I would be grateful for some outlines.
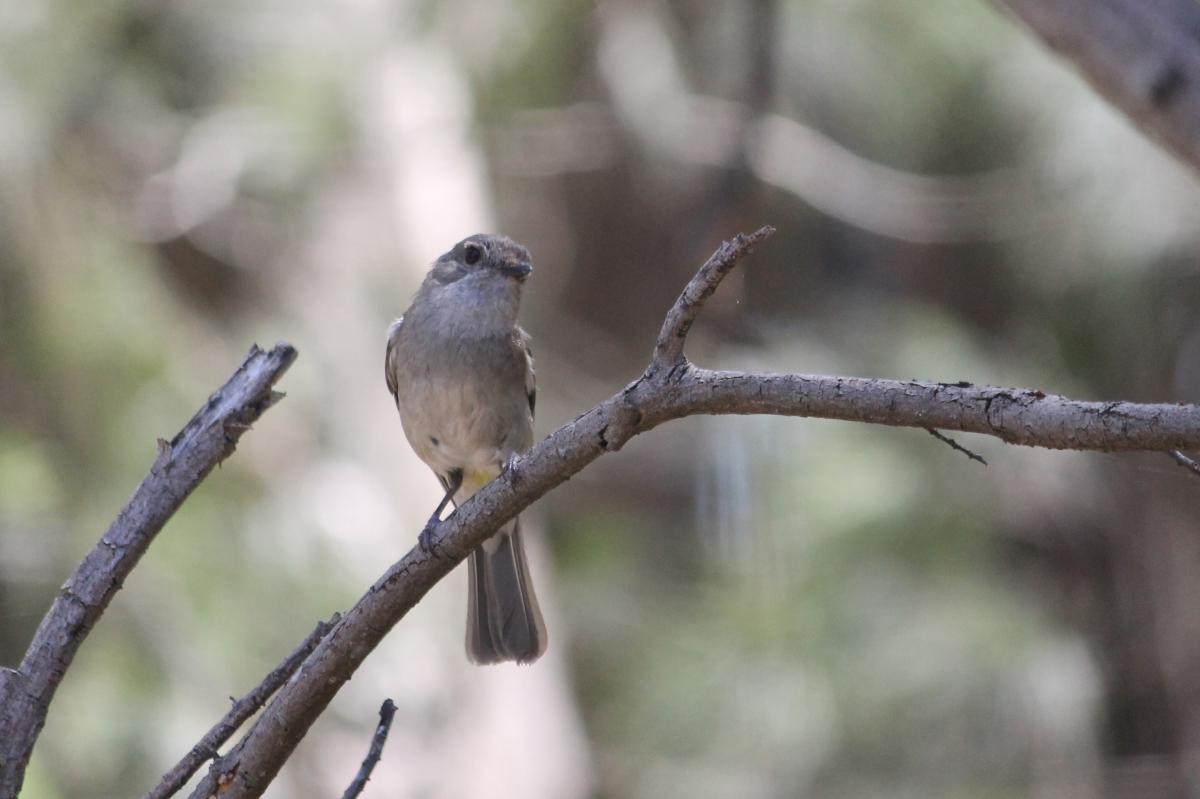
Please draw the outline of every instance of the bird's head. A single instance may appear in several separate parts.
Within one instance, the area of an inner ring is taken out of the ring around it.
[[[477,234],[462,240],[436,261],[431,272],[431,277],[443,285],[455,282],[467,277],[472,277],[476,280],[486,280],[499,278],[519,284],[524,282],[533,270],[528,249],[513,240],[501,235]]]

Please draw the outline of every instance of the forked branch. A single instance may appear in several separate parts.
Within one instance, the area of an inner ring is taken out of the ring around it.
[[[925,429],[931,428],[981,433],[1026,446],[1108,451],[1200,449],[1200,407],[1192,405],[1145,405],[1116,402],[1079,402],[1033,389],[978,387],[968,384],[709,371],[693,367],[682,353],[687,334],[707,298],[742,257],[773,232],[768,227],[748,236],[739,236],[723,245],[688,284],[668,314],[646,372],[615,395],[552,433],[435,529],[436,557],[415,547],[383,575],[320,643],[296,677],[277,694],[254,726],[227,755],[216,762],[191,796],[204,799],[219,791],[222,799],[260,796],[311,725],[385,634],[442,578],[501,525],[605,453],[620,449],[628,439],[673,419],[696,414],[771,414],[848,420]]]

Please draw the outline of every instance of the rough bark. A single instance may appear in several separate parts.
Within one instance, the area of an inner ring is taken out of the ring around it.
[[[157,457],[150,472],[98,542],[66,581],[40,625],[17,670],[0,669],[0,797],[15,797],[20,789],[30,754],[43,725],[54,693],[82,643],[125,580],[169,518],[213,468],[233,452],[242,433],[282,396],[271,388],[296,358],[296,350],[282,343],[267,353],[254,346],[241,366],[170,442],[159,440]]]
[[[414,547],[372,586],[323,640],[295,678],[281,690],[231,752],[216,761],[191,797],[233,799],[260,796],[314,721],[382,638],[433,586],[506,521],[603,454],[620,449],[626,441],[665,422],[693,414],[775,414],[849,420],[923,429],[942,428],[990,435],[1012,443],[1053,448],[1108,451],[1188,449],[1200,447],[1200,406],[1074,401],[1033,389],[978,387],[969,384],[826,377],[789,374],[771,375],[708,371],[691,366],[683,352],[686,335],[706,299],[742,257],[774,231],[767,227],[750,236],[740,236],[722,245],[687,286],[666,318],[647,371],[617,394],[551,434],[436,528],[434,555]]]

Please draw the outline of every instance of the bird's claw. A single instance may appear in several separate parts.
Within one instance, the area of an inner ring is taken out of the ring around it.
[[[519,463],[521,459],[516,453],[510,453],[504,461],[501,467],[501,474],[510,474],[514,483],[518,482],[521,476],[518,470]]]
[[[438,522],[436,518],[428,521],[418,536],[418,544],[422,552],[438,557],[440,554],[437,550],[437,543],[434,536]]]

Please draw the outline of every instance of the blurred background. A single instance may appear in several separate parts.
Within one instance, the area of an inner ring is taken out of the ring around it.
[[[702,366],[1022,385],[1084,399],[1200,402],[1200,184],[986,2],[398,0],[0,2],[0,663],[15,665],[57,589],[151,465],[157,437],[170,437],[240,362],[251,343],[292,342],[302,355],[280,386],[288,393],[174,517],[84,646],[57,695],[21,794],[29,799],[139,796],[321,619],[345,608],[412,543],[440,490],[407,446],[382,375],[384,334],[435,257],[472,232],[503,231],[529,246],[536,265],[522,312],[537,358],[541,437],[641,373],[663,315],[684,282],[722,239],[772,223],[780,232],[720,287],[689,341],[689,354]],[[466,581],[456,572],[403,621],[319,720],[267,796],[340,796],[363,758],[384,696],[397,701],[396,726],[364,797],[1176,797],[1200,792],[1200,482],[1163,456],[1044,453],[956,435],[990,464],[973,463],[923,432],[797,419],[730,417],[686,419],[633,440],[533,506],[534,572],[551,631],[551,651],[533,667],[471,668],[462,653]]]

